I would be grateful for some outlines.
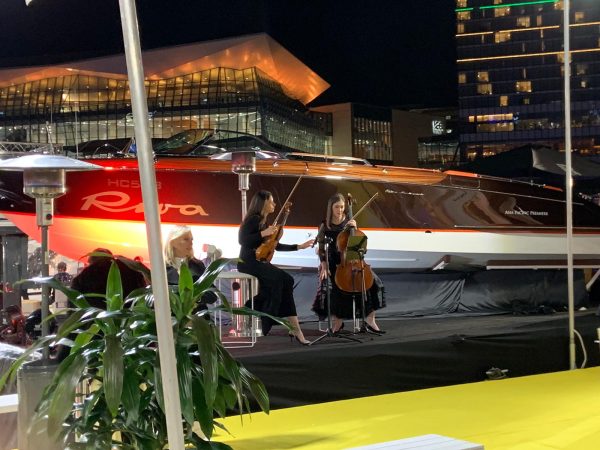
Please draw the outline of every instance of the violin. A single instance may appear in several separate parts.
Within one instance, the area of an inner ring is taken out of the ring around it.
[[[287,201],[272,225],[277,227],[276,232],[268,236],[266,236],[260,246],[256,250],[256,257],[258,261],[271,261],[278,243],[282,236],[284,227],[290,212],[292,203]],[[278,223],[278,219],[283,212],[283,218],[280,225]]]
[[[256,258],[257,260],[263,262],[270,262],[274,255],[277,246],[283,234],[283,227],[284,227],[290,212],[292,203],[289,200],[298,186],[303,176],[300,176],[287,198],[275,219],[272,225],[276,227],[276,232],[264,238],[262,244],[255,250]],[[281,224],[279,221],[281,218]]]
[[[373,273],[369,264],[365,263],[360,254],[361,248],[356,251],[351,251],[349,258],[348,245],[350,237],[357,236],[363,236],[365,243],[367,238],[365,233],[353,226],[347,226],[339,234],[336,241],[337,249],[341,256],[341,260],[336,269],[335,278],[336,285],[343,291],[348,292],[362,292],[364,287],[365,291],[372,287],[374,280]],[[349,221],[355,218],[379,193],[375,193],[369,200],[354,216],[352,213],[352,196],[348,193],[348,214],[350,217]]]

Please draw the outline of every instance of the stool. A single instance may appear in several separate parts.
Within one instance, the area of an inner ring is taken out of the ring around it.
[[[219,325],[219,330],[222,342],[225,348],[248,347],[252,347],[256,344],[257,337],[262,335],[259,317],[232,314],[230,328],[225,332],[223,332],[223,319],[222,315],[223,311],[218,310],[215,315]],[[231,294],[228,299],[232,307],[236,308],[245,306],[246,300],[250,300],[250,307],[254,308],[253,300],[258,291],[258,279],[252,275],[236,271],[223,271],[219,273],[216,282],[218,288],[225,294],[222,290],[222,283],[230,283]]]

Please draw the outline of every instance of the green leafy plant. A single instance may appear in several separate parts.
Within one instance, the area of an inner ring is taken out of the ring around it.
[[[158,351],[174,351],[158,349],[152,290],[148,288],[134,291],[124,300],[118,265],[113,261],[109,274],[105,296],[106,310],[92,307],[81,293],[68,288],[51,278],[35,280],[64,292],[76,307],[61,325],[56,335],[40,339],[22,356],[0,380],[0,390],[32,352],[48,345],[65,345],[71,347],[69,355],[59,364],[52,382],[44,392],[36,414],[36,418],[47,416],[49,436],[64,440],[66,449],[106,449],[110,448],[152,450],[168,448],[166,422]],[[212,263],[195,283],[186,264],[181,267],[178,288],[169,290],[182,416],[182,427],[188,448],[203,449],[230,449],[228,445],[212,441],[215,427],[224,428],[217,420],[233,410],[243,414],[250,411],[248,395],[252,396],[263,411],[269,413],[269,398],[263,383],[236,361],[221,344],[216,325],[205,317],[208,311],[194,312],[198,301],[205,292],[214,291],[223,303],[218,307],[233,314],[264,315],[247,308],[232,308],[225,297],[213,285],[220,271],[230,260],[222,259]],[[149,270],[139,263],[118,257],[130,267],[143,271],[149,278]],[[89,389],[89,394],[81,395],[75,392],[81,385]],[[68,436],[78,436],[77,442],[69,442]]]

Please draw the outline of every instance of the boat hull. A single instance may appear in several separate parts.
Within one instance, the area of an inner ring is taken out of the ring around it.
[[[287,243],[298,243],[315,236],[325,213],[327,198],[336,192],[351,193],[357,201],[355,212],[375,193],[379,195],[357,218],[358,225],[369,237],[366,260],[376,269],[411,270],[432,269],[444,260],[464,266],[481,267],[498,260],[515,261],[564,260],[566,252],[564,192],[500,179],[459,173],[385,167],[343,166],[318,162],[280,161],[275,162],[258,161],[256,173],[250,175],[249,199],[259,188],[271,191],[277,204],[282,205],[299,175],[304,176],[291,201],[293,205],[282,240]],[[60,254],[76,259],[97,247],[110,248],[113,252],[149,261],[143,203],[136,160],[96,160],[105,170],[82,173],[69,173],[67,177],[68,193],[56,200],[53,226],[49,227],[49,247]],[[222,248],[224,257],[238,257],[237,232],[241,218],[241,200],[238,175],[231,173],[229,162],[181,158],[157,161],[156,175],[163,236],[172,224],[187,224],[193,229],[197,254],[201,255],[205,243]],[[1,176],[3,190],[12,194],[0,200],[0,212],[26,234],[39,239],[33,200],[18,194],[22,191],[20,174],[5,172]],[[592,259],[600,254],[600,207],[579,200],[574,203],[575,233],[573,250],[577,258]],[[318,264],[314,248],[296,252],[277,252],[273,263],[303,268],[314,268]]]

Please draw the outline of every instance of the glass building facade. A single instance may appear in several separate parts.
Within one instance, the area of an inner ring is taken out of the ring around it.
[[[461,151],[463,160],[490,155],[526,144],[541,144],[564,150],[564,111],[563,88],[564,84],[563,27],[563,2],[559,0],[456,0],[459,106]],[[572,0],[570,16],[572,129],[573,149],[584,155],[600,154],[600,0]]]
[[[283,85],[257,66],[240,69],[217,67],[185,73],[186,64],[178,68],[176,77],[150,76],[145,81],[149,114],[148,121],[153,138],[167,138],[181,131],[198,128],[229,130],[259,135],[277,148],[327,154],[331,149],[331,114],[309,111],[301,101],[290,96]],[[86,71],[63,68],[57,70],[61,75],[27,81],[0,84],[0,141],[22,141],[59,144],[70,146],[88,141],[127,138],[134,136],[129,87],[126,76],[118,74],[111,78],[108,70]],[[40,69],[32,68],[31,74]]]
[[[372,162],[383,164],[392,164],[392,114],[390,109],[361,104],[352,104],[352,156],[366,159]]]

